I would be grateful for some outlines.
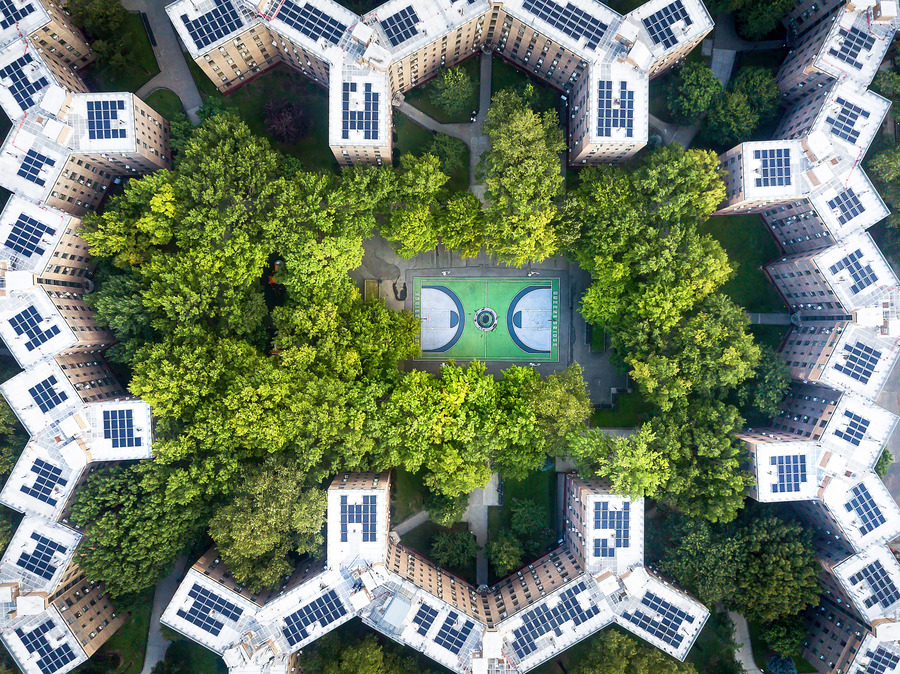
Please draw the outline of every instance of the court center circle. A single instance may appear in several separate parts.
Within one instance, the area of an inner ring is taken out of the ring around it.
[[[485,307],[476,311],[474,317],[476,328],[485,332],[489,332],[496,328],[497,324],[497,315],[495,311],[487,307]]]

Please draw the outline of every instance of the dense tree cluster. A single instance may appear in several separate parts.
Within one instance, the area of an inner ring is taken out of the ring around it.
[[[368,634],[364,638],[350,639],[331,632],[316,641],[304,650],[301,662],[302,671],[309,674],[433,674],[432,670],[423,669],[421,663],[415,658],[402,652],[400,647],[389,642],[382,645],[374,635]]]
[[[73,519],[86,527],[86,544],[80,547],[81,567],[119,596],[156,583],[186,544],[205,531],[211,535],[236,579],[256,589],[277,585],[300,556],[318,554],[324,506],[322,482],[339,470],[381,470],[395,466],[421,472],[431,492],[449,500],[485,484],[494,470],[514,479],[542,466],[548,454],[564,451],[564,439],[589,416],[590,405],[579,366],[543,379],[531,367],[513,367],[494,379],[479,362],[463,368],[449,361],[437,374],[398,371],[398,362],[417,354],[418,323],[410,313],[389,311],[381,301],[364,301],[347,274],[362,261],[362,242],[374,229],[407,246],[440,208],[435,198],[446,179],[434,157],[401,157],[399,167],[354,167],[335,177],[296,170],[231,114],[211,115],[183,146],[176,169],[133,180],[102,214],[86,218],[83,233],[94,255],[109,260],[92,301],[99,321],[112,326],[122,342],[112,355],[132,372],[130,390],[150,403],[157,421],[153,463],[107,469],[93,475],[74,506]],[[273,278],[284,292],[267,294],[263,281],[275,254],[283,261]]]
[[[734,13],[738,34],[745,39],[753,41],[765,39],[777,30],[781,21],[787,14],[793,6],[792,0],[711,0],[707,5],[710,12],[715,16],[721,13]]]
[[[590,648],[585,654],[571,669],[572,674],[697,674],[693,665],[677,661],[660,650],[614,628],[603,630],[593,641]]]
[[[463,67],[457,66],[442,70],[431,85],[430,96],[431,102],[451,116],[456,116],[467,111],[476,99],[478,87],[476,82],[472,79]]]

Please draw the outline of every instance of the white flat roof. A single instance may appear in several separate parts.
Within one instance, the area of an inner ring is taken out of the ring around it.
[[[880,665],[882,669],[874,669],[879,674],[900,674],[900,644],[896,641],[880,641],[874,634],[866,634],[861,644],[857,650],[857,655],[853,660],[848,669],[846,674],[868,674],[874,670],[869,669],[870,663],[876,667]]]
[[[898,419],[896,415],[853,393],[845,393],[841,397],[826,427],[821,439],[826,447],[842,454],[854,465],[868,469],[873,468],[883,448],[897,424]]]
[[[649,132],[649,78],[626,63],[612,63],[594,64],[590,66],[589,99],[589,112],[590,118],[586,120],[590,140],[594,143],[611,144],[646,144]]]
[[[330,489],[327,493],[328,502],[327,511],[327,558],[329,565],[371,563],[382,562],[387,550],[389,495],[384,489]]]
[[[0,51],[0,106],[9,118],[14,121],[19,120],[25,112],[39,102],[42,92],[52,83],[56,81],[49,69],[39,57],[34,49],[29,49],[26,41],[18,40]]]
[[[70,146],[78,151],[88,153],[132,153],[136,149],[134,109],[134,95],[130,93],[121,92],[117,93],[98,93],[74,94],[66,120],[72,130],[70,138]]]
[[[49,359],[21,372],[17,375],[0,385],[0,391],[29,434],[34,435],[50,424],[71,414],[73,409],[81,406],[81,400],[55,360]]]
[[[48,671],[54,674],[65,674],[88,659],[84,651],[56,608],[51,606],[39,614],[25,616],[14,620],[0,633],[0,637],[15,661],[25,674],[44,674]]]
[[[262,12],[273,30],[329,62],[333,63],[341,58],[341,50],[337,45],[348,46],[351,32],[360,19],[356,14],[332,0],[272,0]]]
[[[850,542],[858,551],[879,543],[885,543],[900,535],[900,509],[878,476],[870,472],[861,477],[848,478],[842,475],[834,475],[825,487],[822,499]]]
[[[0,336],[21,367],[26,368],[55,355],[77,343],[77,338],[72,330],[64,320],[42,287],[35,287],[27,291],[12,292],[5,301],[0,303]]]
[[[847,313],[851,313],[859,309],[870,307],[880,307],[886,288],[896,289],[900,284],[894,272],[869,234],[865,232],[859,232],[824,250],[816,256],[816,265]]]
[[[196,58],[201,54],[225,42],[245,30],[251,25],[259,21],[251,19],[241,0],[178,0],[166,6],[170,20],[182,42],[187,48],[192,58]]]
[[[882,335],[875,328],[863,327],[850,324],[844,330],[818,381],[839,390],[852,392],[871,400],[877,398],[900,353],[900,349],[894,348],[894,339]]]
[[[633,502],[628,496],[585,492],[582,501],[584,512],[582,527],[586,570],[589,574],[596,575],[607,569],[619,576],[633,566],[642,564],[644,556],[644,502],[642,498]]]
[[[10,270],[22,270],[39,274],[47,267],[56,246],[73,218],[61,211],[31,202],[16,195],[12,195],[0,215],[0,260],[8,261]]]
[[[836,241],[848,236],[855,232],[867,229],[887,216],[889,212],[882,199],[861,167],[850,162],[848,157],[844,156],[843,170],[831,180],[810,194],[810,203]]]
[[[18,583],[20,593],[41,592],[50,594],[59,581],[74,553],[75,549],[81,539],[81,535],[62,525],[52,523],[40,517],[26,516],[22,520],[0,562],[0,583]]]
[[[862,617],[869,623],[882,618],[896,619],[900,607],[900,565],[892,553],[886,546],[876,545],[855,555],[835,566],[832,572],[845,589]]]
[[[821,131],[827,134],[835,146],[841,149],[843,153],[858,159],[865,154],[878,131],[891,104],[888,100],[874,92],[860,88],[851,81],[838,81],[826,95],[811,128],[812,131]]]
[[[90,403],[85,406],[83,411],[86,424],[90,430],[88,442],[92,460],[97,461],[132,460],[150,458],[152,454],[152,418],[149,403],[136,399],[123,399]]]
[[[867,8],[857,12],[845,5],[839,12],[816,58],[816,67],[838,79],[848,79],[862,87],[866,87],[870,84],[888,49],[893,38],[895,27],[892,22],[875,22]]]
[[[332,71],[341,74],[341,79],[334,78],[329,87],[329,145],[334,146],[391,146],[390,88],[387,74],[351,64],[342,59]]]
[[[809,190],[809,184],[805,173],[812,168],[812,164],[806,154],[801,140],[774,140],[742,143],[741,155],[744,199],[751,200],[783,201],[803,197]]]
[[[755,484],[750,490],[756,500],[762,502],[785,502],[816,499],[820,479],[819,460],[822,448],[816,443],[807,441],[777,441],[768,443],[755,442],[754,458]]]
[[[7,47],[14,42],[22,40],[22,36],[30,34],[50,20],[49,15],[40,2],[32,0],[9,0],[0,12],[0,49]]]
[[[46,198],[62,170],[69,153],[67,148],[62,144],[67,136],[66,126],[51,116],[37,113],[25,116],[21,123],[15,125],[0,148],[0,185],[14,193],[34,201],[41,201]]]
[[[641,42],[649,48],[656,62],[682,45],[697,39],[711,31],[714,24],[704,4],[699,0],[650,0],[627,15],[629,21],[639,26]]]

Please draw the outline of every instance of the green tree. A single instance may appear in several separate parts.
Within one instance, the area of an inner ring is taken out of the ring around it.
[[[8,474],[13,468],[28,441],[29,437],[13,411],[2,396],[0,396],[0,475]]]
[[[721,535],[714,525],[705,520],[697,518],[676,518],[669,534],[669,541],[659,565],[662,572],[676,580],[708,606],[725,601],[730,601],[736,589],[736,583],[739,541],[735,538]]]
[[[762,636],[769,648],[782,657],[791,658],[800,655],[808,636],[808,631],[802,614],[784,616],[773,622],[763,623]]]
[[[463,257],[471,258],[477,256],[484,244],[485,218],[480,201],[470,191],[453,193],[438,216],[438,232],[445,247],[458,253]]]
[[[692,664],[679,662],[661,651],[615,629],[606,629],[593,639],[590,647],[571,669],[573,674],[697,674]]]
[[[440,163],[436,156],[428,154],[418,157],[407,154],[400,157],[400,169],[397,173],[396,186],[380,229],[383,236],[393,243],[401,257],[410,258],[421,252],[437,247],[436,213],[439,207],[437,196],[449,178],[440,170]]]
[[[129,65],[126,57],[129,49],[123,29],[129,15],[120,0],[70,0],[66,5],[66,10],[70,15],[74,24],[83,31],[91,43],[96,61],[112,69],[121,69]]]
[[[748,404],[767,417],[775,417],[779,412],[781,403],[787,393],[790,389],[791,379],[790,371],[781,355],[768,346],[764,345],[760,347],[760,358],[753,377],[745,382],[739,389],[739,398],[742,404]]]
[[[738,5],[736,18],[737,30],[740,36],[751,41],[761,40],[774,31],[793,6],[792,0],[737,0],[737,2],[732,3]]]
[[[702,62],[689,62],[678,71],[676,79],[670,92],[668,104],[672,112],[680,120],[693,122],[708,111],[716,99],[724,94],[722,85],[707,65]]]
[[[758,66],[742,67],[737,73],[731,84],[732,91],[744,94],[751,108],[755,111],[762,122],[770,120],[777,114],[780,100],[780,95],[774,75],[769,68]]]
[[[405,655],[390,642],[383,644],[372,634],[348,642],[346,638],[334,633],[328,633],[303,650],[301,662],[302,671],[308,674],[434,674],[431,670],[423,671],[416,659]]]
[[[152,326],[154,316],[145,307],[140,295],[144,286],[142,280],[132,272],[122,274],[102,273],[95,274],[94,280],[99,284],[95,292],[84,295],[85,303],[93,309],[95,320],[98,324],[110,327],[115,334],[118,342],[105,353],[106,358],[115,362],[131,364],[140,348],[157,336]]]
[[[539,113],[530,108],[521,95],[509,90],[495,93],[483,127],[492,147],[482,156],[488,205],[486,209],[485,234],[488,250],[504,262],[520,265],[530,261],[539,261],[555,253],[561,244],[557,220],[557,200],[562,193],[561,154],[566,147],[555,111]]]
[[[531,499],[513,499],[511,506],[511,528],[514,533],[523,538],[542,536],[549,530],[549,519],[546,508]]]
[[[458,66],[442,70],[431,85],[429,96],[432,103],[446,112],[449,116],[456,116],[464,112],[472,106],[477,92],[477,85],[468,74],[464,68]]]
[[[471,564],[477,555],[478,547],[474,536],[469,531],[451,530],[444,530],[436,533],[431,541],[430,552],[431,557],[439,566],[453,568],[465,567]]]
[[[314,488],[304,488],[297,483],[297,476],[305,472],[295,461],[287,461],[280,457],[270,457],[257,468],[248,470],[244,482],[231,501],[217,510],[210,522],[209,531],[230,572],[238,582],[246,585],[254,592],[275,588],[293,570],[297,555],[321,556],[327,499],[324,491]]]
[[[893,462],[894,457],[893,457],[892,453],[885,448],[884,447],[874,467],[875,472],[882,478],[886,476],[889,469]]]
[[[896,103],[900,98],[900,72],[894,69],[879,70],[875,76],[870,87],[878,93]]]
[[[486,550],[486,555],[496,574],[503,577],[522,566],[524,552],[521,542],[508,531],[501,531],[497,536],[487,543]]]
[[[468,166],[468,150],[465,142],[458,138],[453,137],[443,133],[437,133],[432,138],[430,142],[426,147],[426,152],[438,158],[440,164],[440,168],[445,174],[450,175]]]
[[[427,507],[430,520],[436,524],[443,527],[450,527],[455,523],[461,521],[469,502],[468,494],[463,493],[451,498],[441,494],[432,495],[428,500]]]
[[[759,114],[751,104],[746,94],[741,92],[731,91],[715,101],[710,110],[705,122],[704,133],[709,140],[719,146],[731,146],[743,141],[750,140],[753,133],[759,125]]]

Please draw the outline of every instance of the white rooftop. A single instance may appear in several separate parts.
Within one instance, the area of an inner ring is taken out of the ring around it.
[[[56,608],[51,606],[40,613],[16,618],[0,634],[0,638],[20,668],[27,674],[43,674],[48,671],[57,674],[65,674],[88,659],[86,654]]]
[[[877,398],[900,353],[900,349],[894,348],[894,338],[882,335],[880,328],[851,325],[846,326],[818,381],[839,390],[852,392],[871,400]]]
[[[836,241],[857,232],[867,229],[887,216],[889,211],[867,176],[859,165],[854,165],[846,155],[843,159],[843,170],[813,192],[810,196],[810,203]]]
[[[864,8],[859,12],[845,6],[838,14],[816,58],[816,67],[838,79],[846,79],[861,87],[867,87],[871,82],[891,43],[896,26],[891,22],[883,22],[873,21],[872,11]]]
[[[900,535],[900,509],[878,476],[869,471],[860,478],[849,478],[837,474],[824,484],[822,500],[840,526],[848,541],[858,550],[863,550],[876,544],[887,542]]]
[[[627,15],[627,21],[639,27],[641,43],[649,47],[654,59],[659,60],[680,46],[704,35],[713,28],[713,21],[704,4],[699,0],[650,0]]]
[[[327,551],[326,558],[330,566],[383,562],[387,548],[389,496],[385,489],[374,489],[329,489],[327,493],[328,500],[327,513]]]
[[[29,434],[34,435],[52,423],[60,420],[72,414],[73,410],[81,406],[81,401],[77,393],[55,360],[49,359],[21,372],[0,385],[1,392]]]
[[[49,15],[40,2],[36,2],[28,0],[9,0],[8,2],[4,2],[0,11],[0,48],[4,48],[15,42],[20,41],[23,35],[28,35],[49,21]]]
[[[900,284],[894,272],[868,233],[859,232],[824,250],[816,256],[816,265],[847,313],[851,313],[862,308],[881,306],[886,291],[897,289]]]
[[[47,267],[55,247],[72,220],[71,216],[55,209],[33,203],[16,195],[12,195],[0,215],[0,260],[8,261],[10,271],[23,270],[39,274]]]
[[[79,534],[64,526],[52,523],[40,517],[26,516],[17,529],[0,562],[0,583],[18,583],[20,593],[41,592],[49,593],[54,589],[70,560],[81,537]]]
[[[621,575],[634,566],[643,564],[644,554],[644,502],[642,498],[633,502],[626,496],[585,492],[582,501],[584,512],[581,535],[583,540],[586,569],[587,574],[597,575],[606,570]]]
[[[26,41],[19,39],[0,51],[0,106],[11,120],[18,121],[26,111],[36,104],[45,88],[56,82],[49,69],[39,57],[34,49],[30,49]]]
[[[890,550],[885,546],[873,546],[836,565],[832,572],[847,592],[860,614],[868,624],[884,618],[896,620],[900,607],[900,565]]]
[[[827,92],[810,130],[825,132],[839,152],[858,159],[865,154],[878,131],[891,104],[888,100],[874,92],[860,88],[851,82],[839,81]]]
[[[618,143],[627,144],[646,143],[649,131],[649,81],[646,75],[623,63],[612,62],[590,65],[589,104],[590,118],[586,120],[590,142],[611,144]]]
[[[813,165],[806,154],[801,140],[772,140],[774,141],[743,142],[741,155],[744,198],[748,200],[761,200],[782,201],[801,197],[809,191],[809,182],[806,175]]]
[[[35,110],[14,127],[0,148],[0,185],[18,195],[37,202],[45,199],[63,168],[69,152],[65,145],[71,130],[63,123],[51,116]]]
[[[35,287],[27,291],[12,292],[5,301],[0,302],[0,336],[21,367],[28,368],[75,345],[77,341],[75,334],[66,323],[42,287]]]
[[[864,469],[872,469],[887,441],[897,424],[898,417],[857,394],[846,393],[841,396],[820,440],[828,451],[833,450],[843,455],[851,464]]]
[[[866,634],[858,649],[858,654],[847,670],[847,674],[870,674],[874,671],[878,674],[900,674],[900,644],[895,640],[880,640],[873,634]]]
[[[349,59],[342,59],[333,71],[341,73],[341,80],[332,82],[329,88],[329,142],[331,146],[349,145],[358,146],[363,145],[383,146],[391,144],[390,91],[387,74],[373,69],[360,67],[349,63]]]
[[[146,402],[136,399],[117,399],[86,404],[83,410],[84,421],[78,420],[79,425],[83,423],[90,429],[89,442],[91,461],[132,460],[150,458],[152,447],[152,422],[150,406]]]
[[[821,454],[821,448],[816,442],[798,441],[775,441],[767,443],[756,442],[754,459],[755,483],[750,490],[751,496],[761,502],[784,502],[816,499],[820,478],[819,461]]]
[[[86,153],[130,153],[136,150],[134,132],[135,125],[133,93],[90,93],[73,95],[66,121],[72,129],[69,145],[75,150]]]
[[[240,0],[178,0],[165,7],[171,22],[181,41],[187,48],[192,58],[196,58],[202,53],[223,43],[244,30],[255,21],[250,16],[249,9],[252,5],[246,4]]]

